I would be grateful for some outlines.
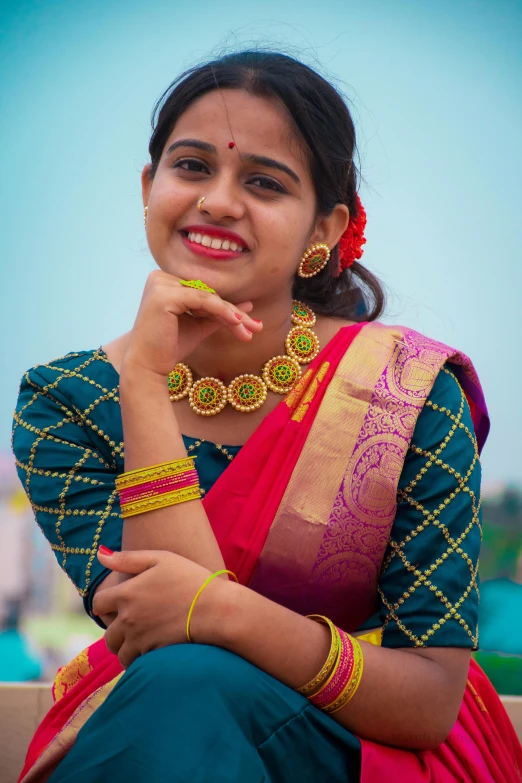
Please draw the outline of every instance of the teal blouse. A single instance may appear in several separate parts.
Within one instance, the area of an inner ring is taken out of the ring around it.
[[[383,645],[391,647],[428,646],[452,646],[477,648],[478,580],[477,570],[481,536],[480,501],[480,464],[469,408],[459,383],[448,367],[443,368],[419,417],[399,482],[397,511],[379,580],[379,611],[364,627],[384,626]],[[123,471],[123,439],[118,393],[119,377],[101,349],[74,353],[27,371],[23,376],[13,424],[13,449],[20,479],[34,510],[36,520],[50,544],[59,563],[75,585],[90,615],[94,590],[108,573],[95,556],[99,543],[116,550],[121,548],[122,522],[115,486],[116,475]],[[202,491],[206,493],[241,449],[237,446],[225,446],[183,436],[188,453],[198,455],[197,465]]]

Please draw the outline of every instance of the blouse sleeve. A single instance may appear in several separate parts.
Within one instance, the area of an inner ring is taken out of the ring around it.
[[[49,376],[48,367],[44,366],[29,370],[23,377],[14,418],[12,442],[18,473],[32,507],[37,523],[51,546],[60,566],[67,574],[84,600],[85,608],[92,617],[91,602],[95,589],[109,572],[100,564],[96,555],[99,544],[103,543],[113,549],[121,548],[122,523],[115,483],[118,470],[112,446],[116,446],[89,417],[100,404],[113,398],[116,390],[105,389],[85,372],[59,368],[58,381]],[[96,404],[68,392],[72,389],[83,389],[85,384]]]
[[[394,647],[452,646],[478,648],[478,561],[481,538],[480,485],[481,471],[476,440],[467,401],[457,379],[446,366],[438,375],[431,393],[419,417],[399,482],[397,512],[380,576],[381,619],[383,626],[383,646]]]

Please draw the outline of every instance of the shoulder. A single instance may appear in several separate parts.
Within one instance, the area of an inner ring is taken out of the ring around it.
[[[448,462],[456,469],[467,461],[467,467],[474,466],[478,458],[478,445],[469,402],[459,381],[454,373],[451,365],[445,364],[438,374],[417,421],[410,448],[413,453],[422,458],[429,453],[434,463],[446,468]]]
[[[437,374],[432,388],[427,401],[427,406],[437,410],[443,407],[454,408],[460,406],[466,398],[461,385],[454,371],[455,368],[449,363],[445,363]]]
[[[97,416],[105,406],[100,405],[106,401],[112,406],[115,402],[119,403],[118,388],[119,378],[102,349],[74,351],[45,363],[36,365],[25,372],[21,379],[16,409],[18,413],[29,409],[32,416],[44,415],[51,404],[56,404],[62,410],[68,410],[83,418],[91,413]]]
[[[86,437],[101,452],[107,451],[107,456],[114,459],[114,453],[119,452],[122,439],[121,418],[119,407],[119,377],[101,348],[72,352],[42,364],[38,364],[26,371],[22,377],[13,423],[13,445],[18,431],[36,432],[44,439],[50,430],[60,430],[60,437],[74,443]]]
[[[43,390],[54,396],[54,393],[75,396],[88,388],[101,390],[106,393],[117,388],[118,377],[102,348],[72,352],[42,364],[38,364],[27,370],[22,377],[22,386],[26,384]]]

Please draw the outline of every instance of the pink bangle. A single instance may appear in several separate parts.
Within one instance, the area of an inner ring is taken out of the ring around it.
[[[318,708],[323,709],[331,703],[336,701],[345,688],[352,675],[354,662],[353,647],[350,636],[345,632],[338,628],[341,641],[341,646],[338,663],[329,679],[321,690],[308,699]]]
[[[126,508],[131,505],[144,501],[148,499],[152,499],[166,495],[173,495],[177,492],[178,494],[192,487],[200,488],[197,479],[193,479],[182,482],[180,482],[173,486],[167,486],[159,489],[138,494],[132,497],[121,500],[120,505],[122,509]]]
[[[170,491],[174,489],[193,484],[198,482],[198,474],[194,469],[181,474],[152,481],[145,482],[119,491],[120,501],[124,503]]]

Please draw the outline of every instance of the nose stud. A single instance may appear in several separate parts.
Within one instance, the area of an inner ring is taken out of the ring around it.
[[[206,197],[204,196],[203,196],[198,200],[197,205],[197,207],[198,211],[202,212],[202,206],[204,202]]]

